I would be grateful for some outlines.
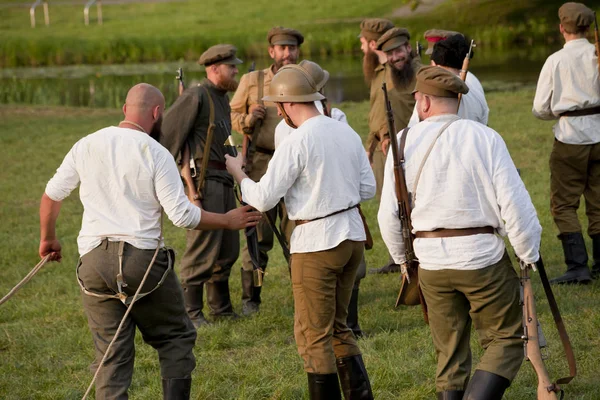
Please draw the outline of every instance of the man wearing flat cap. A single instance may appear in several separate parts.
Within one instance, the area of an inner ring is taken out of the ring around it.
[[[231,132],[230,108],[227,93],[236,90],[238,82],[234,79],[238,71],[237,66],[243,62],[236,57],[236,48],[228,44],[220,44],[211,47],[200,56],[199,64],[205,66],[207,78],[198,85],[186,89],[165,114],[160,142],[164,145],[178,162],[183,171],[192,167],[193,187],[186,187],[188,197],[197,205],[208,211],[223,213],[236,207],[232,177],[226,170],[224,157],[228,150],[224,144]],[[207,324],[203,311],[203,294],[205,286],[208,307],[213,318],[236,317],[231,304],[228,281],[232,267],[239,255],[239,233],[227,230],[188,231],[186,249],[182,258],[181,277],[187,312],[196,327]],[[182,155],[189,150],[189,164],[181,165]]]
[[[569,2],[559,8],[560,31],[566,42],[563,48],[549,57],[542,68],[539,78],[533,105],[533,115],[544,120],[558,120],[553,128],[555,138],[550,158],[550,188],[551,212],[558,229],[567,270],[563,275],[549,281],[556,284],[585,284],[600,276],[600,86],[598,70],[598,57],[594,47],[586,38],[590,25],[594,22],[594,12],[581,3]],[[588,265],[588,255],[577,212],[582,194],[584,198],[588,225],[587,233],[592,239],[593,264],[591,274]]]
[[[274,27],[267,34],[269,56],[273,59],[273,63],[268,68],[247,73],[242,76],[239,87],[231,101],[231,118],[234,129],[245,136],[245,152],[244,156],[246,162],[245,169],[251,179],[258,181],[264,174],[275,150],[275,128],[282,118],[278,115],[275,103],[263,100],[263,96],[269,96],[270,84],[273,77],[282,66],[290,64],[296,64],[299,54],[299,49],[304,40],[303,35],[296,30],[282,27]],[[243,314],[248,315],[258,312],[261,301],[261,288],[253,285],[252,262],[246,245],[242,252],[243,259],[241,272],[242,280],[242,296]],[[265,270],[268,262],[268,252],[273,248],[273,233],[265,218],[258,226],[258,237],[261,269]],[[285,206],[282,202],[269,211],[272,221],[276,221],[279,215],[281,230],[289,241],[293,224],[288,220]]]
[[[430,62],[431,65],[436,65],[448,70],[459,76],[465,56],[469,53],[470,42],[460,33],[449,37],[434,44]],[[458,113],[461,118],[473,120],[488,125],[489,110],[482,85],[475,75],[468,70],[465,82],[470,91],[462,96]],[[415,107],[408,126],[413,126],[419,122],[417,108]]]
[[[429,310],[429,324],[437,356],[436,389],[439,399],[499,400],[517,374],[523,359],[522,324],[518,277],[508,257],[502,237],[507,235],[517,256],[526,264],[538,261],[541,229],[534,207],[500,134],[480,123],[459,118],[456,114],[459,93],[466,94],[469,88],[455,73],[437,66],[425,66],[418,72],[415,94],[420,123],[399,133],[400,157],[405,157],[404,172],[412,203],[411,220],[415,237],[414,250],[419,261],[419,283]],[[401,225],[399,220],[392,157],[388,157],[378,218],[382,236],[395,261],[401,264],[405,262]],[[471,324],[475,325],[484,353],[471,379],[471,357],[470,342]]]

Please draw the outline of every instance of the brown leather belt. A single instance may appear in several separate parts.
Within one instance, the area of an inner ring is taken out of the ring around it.
[[[263,147],[257,146],[255,147],[255,151],[266,154],[271,155],[275,154],[274,153],[274,150],[271,150]]]
[[[571,111],[567,111],[560,114],[561,117],[565,116],[568,117],[586,116],[591,115],[600,114],[600,106],[596,106],[591,108],[581,109]]]
[[[454,237],[467,236],[479,234],[495,234],[495,229],[490,226],[485,226],[483,227],[470,228],[454,229],[446,229],[440,228],[433,231],[420,231],[415,233],[415,238],[439,238]]]
[[[296,220],[294,221],[296,226],[302,225],[307,223],[310,222],[326,218],[349,210],[358,207],[358,204],[352,206],[345,209],[339,210],[330,214],[320,217],[309,220]]]
[[[221,170],[226,170],[226,165],[224,162],[209,160],[207,165],[208,169]]]

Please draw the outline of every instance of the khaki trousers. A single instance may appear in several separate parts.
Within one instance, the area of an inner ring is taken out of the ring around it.
[[[381,198],[381,193],[383,184],[385,167],[386,156],[383,153],[381,146],[381,142],[378,143],[373,154],[373,158],[372,169],[375,177],[376,183],[376,199],[379,201]]]
[[[364,250],[364,243],[346,240],[333,249],[309,253],[296,253],[292,255],[291,268],[295,315],[294,333],[299,354],[304,359],[304,370],[311,373],[324,374],[337,373],[336,359],[360,354],[355,337],[346,324],[348,309],[357,269],[362,258]]]
[[[551,211],[555,222],[561,234],[582,232],[581,224],[578,219],[577,212],[582,194],[584,196],[586,205],[586,214],[588,218],[588,232],[590,236],[600,234],[600,143],[589,145],[579,145],[565,144],[555,139],[550,159],[551,183]]]
[[[477,330],[480,344],[485,350],[476,369],[487,371],[504,377],[512,381],[518,372],[524,356],[523,347],[522,309],[520,305],[520,286],[519,279],[506,253],[498,263],[482,269],[465,271],[448,269],[432,271],[419,268],[419,280],[429,311],[429,324],[438,362],[436,376],[436,391],[465,390],[470,374],[472,365],[470,343],[471,321]]]
[[[193,351],[196,338],[196,332],[184,308],[182,289],[176,277],[175,273],[171,271],[162,285],[152,293],[136,301],[95,383],[97,399],[127,399],[127,391],[133,375],[135,348],[134,342],[136,326],[140,331],[144,341],[158,351],[162,379],[189,378],[195,366]],[[96,349],[95,361],[90,368],[94,374],[126,311],[126,307],[120,300],[111,298],[100,298],[82,293],[82,301]],[[104,240],[101,245],[85,255],[80,259],[79,276],[85,288],[91,292],[111,295],[118,292],[116,278],[119,271],[118,252],[119,242],[111,242]],[[154,250],[142,250],[125,243],[123,259],[123,270],[124,280],[128,285],[124,290],[128,296],[133,296],[147,269],[154,254]],[[161,249],[141,293],[149,291],[157,285],[168,266],[167,252]]]

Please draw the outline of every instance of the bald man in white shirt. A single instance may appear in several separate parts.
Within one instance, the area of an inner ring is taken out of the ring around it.
[[[141,331],[144,341],[156,349],[159,355],[164,399],[177,400],[190,398],[191,374],[195,366],[193,351],[196,331],[184,308],[182,289],[173,271],[174,252],[164,247],[162,235],[162,209],[176,226],[188,229],[239,229],[257,224],[260,214],[243,207],[224,214],[205,212],[190,202],[186,196],[175,161],[168,151],[157,142],[164,108],[164,97],[157,88],[147,84],[138,84],[129,90],[123,110],[125,118],[119,125],[102,129],[81,139],[72,147],[54,176],[47,185],[40,204],[40,257],[50,256],[50,260],[61,261],[61,247],[55,229],[62,202],[77,186],[84,209],[81,230],[78,237],[80,260],[77,267],[77,278],[82,291],[82,300],[96,349],[96,359],[92,366],[92,373],[96,370],[148,268],[150,272],[139,297],[135,303],[110,354],[96,380],[96,399],[126,399],[133,372],[134,360],[134,342],[136,327]]]

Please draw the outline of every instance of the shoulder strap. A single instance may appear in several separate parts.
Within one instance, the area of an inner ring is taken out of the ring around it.
[[[264,103],[262,99],[264,96],[264,69],[263,71],[262,69],[258,71],[257,83],[258,87],[257,86],[258,92],[258,102],[260,105],[264,105]]]

